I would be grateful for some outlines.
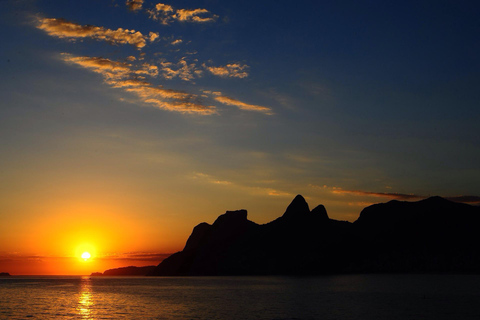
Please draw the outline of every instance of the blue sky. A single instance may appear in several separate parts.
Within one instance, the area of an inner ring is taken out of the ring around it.
[[[156,234],[149,226],[162,224],[165,237],[133,251],[165,252],[180,248],[195,224],[213,219],[226,210],[247,208],[251,219],[262,224],[278,217],[297,193],[304,194],[312,207],[323,202],[332,218],[354,221],[364,206],[392,199],[417,200],[433,194],[446,197],[471,196],[470,202],[478,202],[480,193],[479,103],[480,5],[473,1],[218,1],[132,2],[106,1],[1,1],[3,47],[0,53],[2,75],[0,121],[2,148],[0,155],[0,217],[15,227],[2,237],[9,241],[34,227],[23,222],[53,216],[66,207],[85,208],[70,214],[76,217],[103,216],[105,210],[122,221],[139,221],[139,227],[147,230],[145,237]],[[2,252],[44,252],[34,246],[4,247]]]

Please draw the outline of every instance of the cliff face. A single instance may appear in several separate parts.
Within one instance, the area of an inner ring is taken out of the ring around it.
[[[174,254],[158,265],[149,275],[270,275],[283,274],[302,275],[349,272],[480,272],[480,254],[476,247],[475,235],[480,221],[480,208],[453,202],[437,197],[415,202],[392,201],[367,207],[362,211],[358,220],[352,223],[330,219],[324,207],[320,205],[311,210],[303,197],[298,194],[281,217],[262,226],[248,220],[246,210],[228,211],[222,215],[212,224],[202,223],[196,226],[182,251]]]

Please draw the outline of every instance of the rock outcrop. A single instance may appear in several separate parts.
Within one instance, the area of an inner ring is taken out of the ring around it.
[[[149,275],[170,276],[191,275],[311,275],[332,273],[383,272],[459,272],[480,273],[480,252],[476,245],[477,231],[480,224],[480,208],[450,201],[439,197],[434,197],[416,202],[393,201],[369,206],[362,211],[358,220],[353,223],[330,219],[324,206],[320,205],[311,210],[302,195],[297,195],[280,218],[261,226],[248,220],[246,210],[229,211],[218,217],[214,224],[202,223],[195,227],[183,250],[162,261]]]

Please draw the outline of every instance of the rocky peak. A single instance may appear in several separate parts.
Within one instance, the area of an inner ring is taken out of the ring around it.
[[[208,235],[212,227],[211,225],[205,222],[199,224],[193,229],[192,233],[188,239],[184,248],[184,250],[190,250],[195,249],[200,245],[203,238]]]
[[[297,195],[290,204],[287,208],[285,212],[282,217],[289,219],[293,217],[304,216],[311,212],[310,211],[308,204],[305,200],[303,196],[299,195]]]
[[[219,216],[213,224],[214,226],[228,224],[235,224],[242,223],[247,221],[247,210],[243,209],[239,210],[231,211],[226,211],[226,213],[222,215]]]
[[[329,220],[329,218],[326,210],[324,206],[322,205],[318,205],[318,206],[314,208],[311,212],[312,215],[319,218],[319,219],[324,220]]]

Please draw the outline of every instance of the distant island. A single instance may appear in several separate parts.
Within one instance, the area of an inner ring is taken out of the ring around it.
[[[124,267],[112,269],[109,269],[103,272],[104,273],[99,272],[95,272],[90,275],[92,276],[144,276],[152,272],[157,267],[153,266],[147,266],[141,267],[131,266],[127,266],[129,267]]]
[[[247,220],[247,210],[229,211],[218,217],[213,224],[201,223],[194,228],[183,249],[164,260],[147,275],[154,276],[250,275],[311,275],[353,273],[480,273],[480,250],[478,246],[478,229],[480,225],[480,207],[450,201],[440,197],[433,197],[416,202],[396,201],[372,205],[363,209],[355,222],[339,221],[329,218],[324,206],[320,205],[311,210],[303,197],[298,194],[280,218],[263,225]]]
[[[11,276],[9,273],[5,272],[0,272],[0,277],[6,277]]]

